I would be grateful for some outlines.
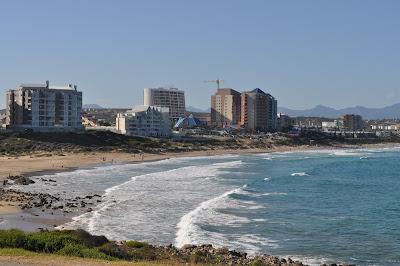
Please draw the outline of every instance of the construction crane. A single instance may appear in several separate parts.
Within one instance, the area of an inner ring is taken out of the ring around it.
[[[217,89],[220,89],[220,84],[223,84],[224,82],[225,81],[221,79],[218,79],[214,80],[207,80],[203,82],[210,83],[216,83],[217,85]]]

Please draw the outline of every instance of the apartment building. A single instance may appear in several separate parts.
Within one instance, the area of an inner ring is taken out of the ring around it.
[[[175,122],[181,117],[185,117],[185,95],[184,91],[176,88],[144,88],[144,106],[154,106],[166,108],[169,108],[169,116],[171,121]]]
[[[240,93],[232,89],[228,88],[218,89],[216,93],[211,96],[211,125],[217,127],[222,128],[230,126],[233,126],[237,127],[239,125],[241,113],[241,98]]]
[[[71,85],[60,87],[50,87],[49,80],[44,84],[22,84],[14,90],[8,90],[6,93],[6,125],[7,129],[16,130],[29,130],[41,132],[62,131],[78,131],[83,130],[82,121],[82,92],[78,91],[76,85]]]
[[[343,125],[345,129],[345,130],[352,131],[360,131],[364,129],[364,123],[362,117],[359,115],[352,114],[348,114],[343,116]]]
[[[274,97],[258,88],[251,91],[243,92],[241,95],[241,122],[240,120],[241,127],[246,129],[250,131],[276,131],[277,127],[277,101]]]
[[[136,106],[129,110],[125,113],[118,113],[116,119],[116,129],[118,133],[132,136],[155,137],[167,137],[171,135],[171,124],[169,116],[169,109],[167,108],[152,106]]]

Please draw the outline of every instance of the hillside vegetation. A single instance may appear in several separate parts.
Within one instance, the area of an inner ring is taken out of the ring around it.
[[[355,139],[336,136],[327,136],[321,133],[313,132],[304,133],[300,136],[296,137],[291,137],[282,133],[263,135],[221,136],[194,136],[178,140],[158,139],[154,139],[122,135],[107,131],[89,131],[79,133],[0,133],[0,155],[18,155],[48,152],[55,152],[59,153],[68,152],[116,151],[132,153],[144,152],[148,153],[181,152],[199,150],[228,149],[271,148],[274,146],[285,145],[291,146],[308,145],[338,146],[346,144],[360,144],[390,142],[400,142],[400,138],[395,136],[383,139],[381,138],[363,138]]]
[[[204,265],[242,265],[251,266],[255,265],[262,266],[273,266],[277,265],[284,266],[302,266],[302,262],[295,262],[289,259],[280,259],[274,256],[264,255],[250,257],[245,253],[228,250],[227,248],[214,248],[210,245],[203,245],[199,246],[187,245],[180,249],[178,249],[171,245],[167,246],[155,246],[144,242],[132,241],[109,241],[106,237],[92,235],[82,230],[54,231],[45,231],[29,233],[14,229],[9,230],[0,230],[0,256],[6,254],[11,255],[19,250],[20,252],[30,255],[27,251],[43,254],[50,254],[62,256],[76,257],[88,259],[93,259],[101,261],[122,261],[151,262],[169,265],[193,265],[197,264]]]

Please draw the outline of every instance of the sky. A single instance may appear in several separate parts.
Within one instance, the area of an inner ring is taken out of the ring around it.
[[[320,104],[337,108],[361,105],[371,107],[380,107],[400,102],[400,1],[339,0],[335,1],[237,0],[126,0],[103,1],[99,0],[1,0],[0,8],[0,109],[5,107],[5,91],[22,83],[43,83],[48,79],[52,85],[76,84],[83,93],[83,103],[95,103],[105,107],[128,107],[143,103],[143,87],[173,86],[185,90],[187,106],[193,106],[205,109],[210,106],[210,97],[217,85],[203,81],[220,78],[225,80],[224,86],[240,91],[260,88],[276,97],[280,106],[299,109],[305,109]]]

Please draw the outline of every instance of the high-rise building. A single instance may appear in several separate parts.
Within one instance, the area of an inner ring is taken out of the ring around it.
[[[185,117],[185,95],[184,91],[176,88],[144,88],[144,106],[155,106],[160,107],[169,108],[169,115],[171,120],[175,122],[181,117]]]
[[[168,108],[157,107],[153,106],[137,106],[130,110],[125,113],[118,113],[116,120],[116,129],[118,133],[134,136],[157,137],[166,137],[170,136],[171,132],[171,123],[169,117],[169,112]]]
[[[46,81],[46,84],[23,84],[15,89],[6,92],[6,128],[14,130],[25,130],[27,129],[35,131],[76,131],[83,130],[82,121],[82,92],[77,91],[77,86],[70,85],[62,87],[49,87],[49,81]]]
[[[269,94],[264,92],[258,88],[251,91],[243,92],[241,95],[241,127],[251,131],[275,131],[277,128],[277,102],[275,98]]]
[[[229,126],[238,126],[240,121],[241,107],[241,100],[240,93],[232,89],[226,88],[222,89],[218,89],[216,93],[211,96],[211,122],[212,126],[217,126],[215,127],[223,128]]]
[[[343,116],[343,123],[345,130],[352,131],[358,131],[363,130],[364,126],[364,123],[362,117],[359,115],[351,114],[347,114]]]

